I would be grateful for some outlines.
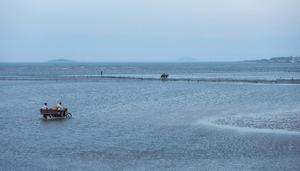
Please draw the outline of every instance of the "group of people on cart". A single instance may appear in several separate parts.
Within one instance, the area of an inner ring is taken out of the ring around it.
[[[62,102],[60,102],[53,108],[48,108],[48,106],[47,102],[45,102],[41,109],[44,110],[52,109],[57,110],[57,111],[59,114],[63,111],[64,111],[65,108],[63,107]]]
[[[62,102],[60,102],[53,108],[58,110],[61,111],[65,110],[64,109],[63,105],[62,107]],[[45,102],[43,106],[42,107],[43,110],[45,110],[49,109],[47,105],[49,105]]]
[[[56,106],[52,108],[48,108],[48,104],[46,103],[44,103],[44,104],[40,110],[40,112],[43,116],[46,119],[54,117],[60,117],[71,118],[72,116],[72,115],[68,110],[67,108],[63,107],[62,103],[60,101]]]
[[[169,75],[165,73],[164,72],[161,76],[162,81],[163,80],[167,79]]]

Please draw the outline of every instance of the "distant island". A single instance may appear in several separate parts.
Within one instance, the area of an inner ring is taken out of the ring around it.
[[[240,61],[243,62],[250,62],[267,63],[300,63],[300,56],[291,56],[287,57],[275,57],[267,59],[248,60]],[[67,59],[55,59],[47,61],[47,63],[75,63],[79,61],[75,61]],[[196,58],[188,57],[177,58],[177,62],[197,62],[198,60]]]
[[[76,61],[65,59],[56,59],[47,61],[49,63],[72,63],[76,62]]]
[[[268,59],[251,60],[247,60],[244,62],[253,62],[268,63],[300,63],[300,56],[294,56],[296,57],[290,56],[288,57],[275,57]]]
[[[178,57],[177,62],[195,62],[198,60],[196,58],[190,57],[181,57],[183,58],[179,58]]]

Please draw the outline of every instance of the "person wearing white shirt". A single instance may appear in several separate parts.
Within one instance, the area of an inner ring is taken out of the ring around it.
[[[64,109],[61,102],[59,102],[56,106],[57,109],[59,114],[62,115],[62,112]]]
[[[58,107],[56,108],[60,111],[64,110],[64,109],[61,102],[59,102],[56,107]]]
[[[43,111],[44,110],[48,109],[47,104],[48,103],[44,103],[44,105],[42,107]]]

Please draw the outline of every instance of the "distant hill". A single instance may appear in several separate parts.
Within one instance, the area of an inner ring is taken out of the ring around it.
[[[49,63],[74,63],[75,61],[64,59],[56,59],[47,61]]]
[[[300,63],[300,56],[295,57],[289,56],[291,57],[275,57],[268,59],[252,60],[248,60],[244,62],[254,62],[269,63]]]
[[[188,57],[183,57],[176,60],[179,62],[195,62],[198,60],[196,58]]]

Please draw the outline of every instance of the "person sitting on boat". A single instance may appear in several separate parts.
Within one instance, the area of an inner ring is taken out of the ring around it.
[[[61,102],[59,102],[56,106],[57,110],[62,111],[64,110],[64,107],[63,107]]]
[[[63,110],[64,110],[64,107],[63,107],[61,102],[59,102],[56,106],[57,109],[59,114],[61,115]]]
[[[48,109],[47,104],[48,103],[44,103],[43,107],[42,105],[42,110],[44,110]]]

